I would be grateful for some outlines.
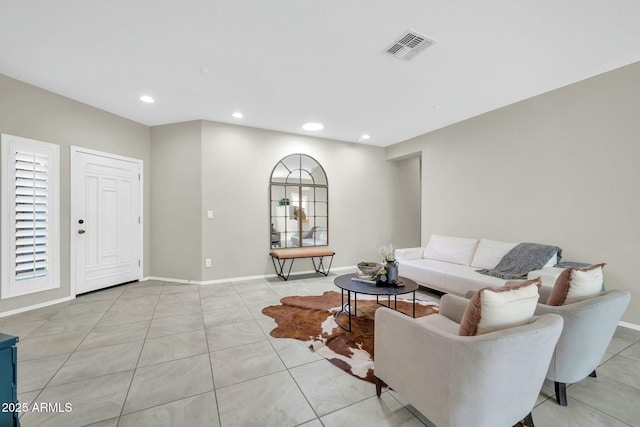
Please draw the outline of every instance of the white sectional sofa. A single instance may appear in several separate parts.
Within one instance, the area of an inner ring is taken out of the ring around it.
[[[463,296],[470,290],[477,290],[487,286],[498,287],[503,285],[509,280],[478,273],[478,269],[493,269],[509,251],[519,244],[485,239],[478,239],[433,235],[426,247],[397,249],[395,253],[399,266],[399,275],[415,281],[422,286],[444,292]],[[535,270],[528,273],[528,278],[541,277],[544,286],[553,286],[557,277],[564,269],[552,267],[559,261],[557,252],[546,263],[542,269]]]

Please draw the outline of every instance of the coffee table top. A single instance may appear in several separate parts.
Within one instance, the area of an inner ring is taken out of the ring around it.
[[[395,287],[377,287],[376,285],[350,280],[357,275],[354,273],[351,274],[341,275],[335,278],[334,283],[336,286],[342,289],[358,293],[373,295],[397,295],[404,294],[416,291],[419,287],[415,281],[404,277],[399,277],[403,282],[405,286]]]

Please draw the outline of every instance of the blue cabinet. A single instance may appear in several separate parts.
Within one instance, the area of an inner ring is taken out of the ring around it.
[[[0,404],[2,405],[0,412],[0,427],[15,427],[19,426],[19,413],[15,410],[18,403],[17,396],[17,349],[16,345],[18,337],[8,335],[0,333]]]

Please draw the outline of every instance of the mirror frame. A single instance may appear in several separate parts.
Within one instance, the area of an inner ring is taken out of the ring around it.
[[[269,190],[270,234],[270,249],[285,248],[328,246],[329,242],[329,201],[328,180],[323,167],[315,158],[303,153],[295,153],[286,156],[276,163],[271,172]],[[308,221],[306,212],[301,209],[303,189],[313,189],[313,198],[304,202],[313,221],[313,228],[309,230],[304,230],[304,224]],[[319,240],[314,232],[311,245],[308,238],[300,237],[317,227],[321,227],[327,237]],[[291,202],[289,199],[287,189],[292,187],[297,187],[298,200]],[[326,210],[325,215],[316,215],[316,203],[326,202]],[[325,189],[326,200],[316,200],[317,189]],[[277,230],[274,225],[278,218],[284,218],[284,229]],[[284,188],[284,198],[274,200],[274,192],[279,190]],[[322,226],[316,225],[316,219],[326,218],[326,223]],[[277,215],[274,211],[274,205],[276,210],[284,206],[284,215]],[[294,229],[289,229],[290,221],[296,221]],[[307,208],[313,205],[313,213]],[[297,239],[297,245],[292,239]],[[312,170],[308,169],[311,164]]]

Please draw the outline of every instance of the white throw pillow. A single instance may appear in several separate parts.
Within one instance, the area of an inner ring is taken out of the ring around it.
[[[583,268],[572,267],[564,270],[557,278],[552,291],[547,301],[547,305],[557,306],[571,304],[601,294],[603,283],[603,268],[605,264],[603,263]]]
[[[482,300],[482,316],[478,328],[478,334],[482,334],[509,327],[518,326],[529,322],[535,311],[539,297],[538,286],[534,284],[509,292],[499,292],[483,291]]]
[[[493,269],[506,254],[518,244],[516,243],[505,242],[486,239],[481,239],[478,245],[470,266],[477,268]]]
[[[449,262],[469,266],[478,245],[478,239],[465,238],[446,236],[432,235],[423,253],[423,258]]]
[[[539,294],[538,289],[541,283],[540,278],[532,280],[511,284],[498,288],[484,288],[476,292],[467,305],[460,324],[459,335],[470,336],[483,334],[510,327],[518,326],[528,323],[536,310]]]
[[[584,271],[575,268],[571,273],[571,284],[565,300],[565,304],[569,304],[590,298],[601,293],[603,281],[603,272],[602,267]]]

